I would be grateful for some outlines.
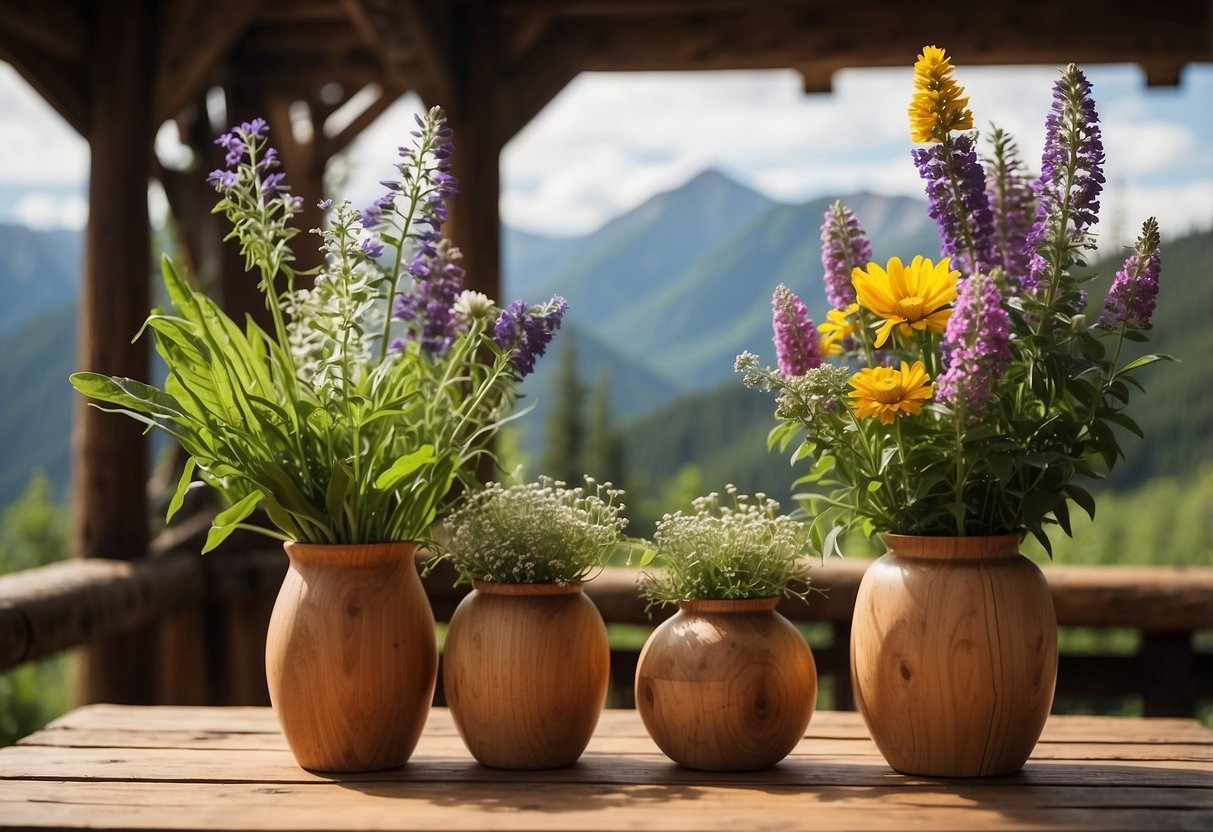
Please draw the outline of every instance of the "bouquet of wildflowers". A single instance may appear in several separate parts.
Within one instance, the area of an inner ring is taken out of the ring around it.
[[[214,301],[193,289],[165,258],[162,271],[174,312],[153,310],[146,324],[169,371],[163,390],[129,379],[78,372],[70,380],[82,393],[176,438],[190,455],[169,508],[170,519],[195,479],[220,489],[231,505],[216,517],[204,551],[215,547],[236,528],[248,528],[282,539],[313,543],[366,543],[422,540],[459,483],[474,489],[477,462],[514,401],[517,380],[529,373],[560,324],[566,306],[560,297],[534,308],[518,300],[501,310],[485,295],[462,289],[461,253],[441,236],[448,202],[458,189],[451,171],[452,134],[439,107],[419,121],[382,196],[366,211],[324,200],[330,226],[319,233],[324,262],[307,288],[292,267],[292,219],[302,206],[288,191],[263,119],[242,124],[217,140],[227,152],[226,167],[209,175],[221,198],[215,208],[230,220],[250,272],[255,270],[274,324],[270,334],[249,319],[241,325],[230,319]],[[257,507],[262,507],[276,531],[244,522]]]
[[[812,488],[799,499],[815,515],[814,539],[825,555],[837,550],[837,536],[848,529],[924,535],[983,535],[1031,532],[1049,551],[1048,528],[1054,524],[1069,534],[1071,502],[1093,516],[1096,504],[1077,479],[1102,477],[1123,455],[1114,427],[1141,432],[1125,411],[1141,368],[1166,356],[1122,360],[1125,341],[1145,341],[1157,293],[1160,261],[1158,225],[1150,218],[1097,312],[1089,312],[1085,284],[1097,277],[1078,273],[1094,243],[1093,232],[1104,178],[1101,134],[1089,83],[1077,66],[1066,67],[1055,86],[1039,178],[1029,179],[1011,137],[994,127],[985,159],[978,159],[972,113],[944,50],[926,46],[915,65],[915,93],[909,110],[913,152],[942,242],[941,260],[892,258],[885,265],[871,262],[871,246],[853,214],[839,202],[827,212],[822,232],[826,290],[831,306],[826,322],[815,328],[802,301],[782,285],[775,290],[772,312],[779,369],[763,368],[752,353],[737,357],[747,385],[777,391],[777,425],[769,444],[786,450],[802,434],[792,461],[807,460],[812,470],[797,483]]]
[[[500,583],[555,583],[560,585],[592,579],[601,569],[619,541],[628,521],[623,515],[624,505],[615,501],[624,493],[607,483],[600,484],[587,477],[585,487],[568,488],[564,483],[541,476],[540,481],[503,486],[495,482],[469,496],[449,518],[451,558],[462,582],[485,581]]]
[[[780,596],[805,598],[810,587],[808,568],[803,558],[809,548],[809,526],[779,512],[779,503],[759,493],[752,499],[729,484],[724,502],[716,492],[694,500],[692,513],[677,512],[658,520],[653,547],[640,559],[643,567],[656,560],[661,570],[641,573],[641,588],[651,605],[675,603],[686,600],[731,600]]]

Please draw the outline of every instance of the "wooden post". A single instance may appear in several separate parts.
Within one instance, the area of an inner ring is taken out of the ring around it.
[[[478,0],[458,7],[455,30],[462,34],[454,43],[454,54],[457,100],[447,103],[449,122],[455,133],[454,173],[460,182],[460,192],[453,202],[446,234],[463,252],[467,288],[486,293],[503,305],[510,300],[501,297],[500,265],[499,156],[504,142],[500,131],[498,110],[499,80],[493,17],[486,3]]]
[[[155,5],[147,0],[118,0],[94,4],[89,76],[91,89],[90,126],[91,171],[84,285],[79,320],[79,369],[146,380],[149,365],[146,342],[129,343],[148,313],[150,263],[147,194],[152,152],[153,17]],[[130,559],[145,554],[148,541],[148,510],[145,490],[148,477],[148,445],[137,422],[89,407],[78,399],[74,446],[74,555]],[[80,691],[84,699],[132,702],[151,700],[154,639],[148,630],[130,636],[106,639],[94,645],[83,665]]]

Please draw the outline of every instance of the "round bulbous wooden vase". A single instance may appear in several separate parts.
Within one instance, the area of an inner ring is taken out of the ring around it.
[[[433,698],[437,669],[435,621],[414,561],[416,544],[319,545],[285,543],[290,565],[273,609],[266,642],[266,670],[271,703],[296,761],[305,769],[332,772],[376,771],[398,767],[408,760],[421,734]]]
[[[474,590],[461,601],[450,621],[444,648],[444,693],[457,730],[475,759],[483,765],[504,769],[527,770],[560,768],[574,764],[588,745],[604,705],[609,679],[610,652],[606,628],[598,609],[582,590],[582,584],[504,584],[474,581]]]
[[[635,682],[636,707],[650,736],[666,755],[685,768],[715,771],[745,771],[769,768],[785,758],[802,739],[815,708],[818,682],[812,651],[795,627],[775,610],[778,597],[737,600],[701,600],[680,602],[678,612],[654,631],[641,652]]]
[[[891,767],[905,774],[945,777],[993,776],[1018,771],[1030,755],[1042,731],[1051,708],[1057,673],[1057,627],[1052,597],[1043,573],[1032,561],[1018,553],[1019,536],[961,537],[924,537],[887,534],[883,537],[889,552],[870,565],[858,590],[852,627],[851,659],[854,696],[875,743]]]

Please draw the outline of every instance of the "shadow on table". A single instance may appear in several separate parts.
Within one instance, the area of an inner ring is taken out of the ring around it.
[[[742,802],[777,811],[839,811],[858,818],[868,813],[908,824],[933,819],[932,825],[998,825],[1008,819],[1032,826],[1103,829],[1213,828],[1209,769],[1055,761],[1030,762],[1022,773],[983,779],[944,779],[904,776],[882,764],[793,759],[765,771],[742,773],[695,772],[650,755],[589,755],[567,769],[521,772],[492,769],[464,760],[421,760],[372,778],[331,778],[343,788],[380,798],[423,801],[440,807],[492,813],[537,812],[557,814],[666,806],[704,812]]]

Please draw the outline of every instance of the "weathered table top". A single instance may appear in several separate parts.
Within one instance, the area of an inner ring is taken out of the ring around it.
[[[80,708],[11,748],[0,750],[0,827],[208,829],[543,829],[730,830],[808,828],[819,830],[994,829],[1213,830],[1213,733],[1192,721],[1066,717],[1052,717],[1033,758],[1019,775],[983,780],[933,780],[899,775],[883,764],[857,713],[816,713],[801,746],[779,766],[756,774],[712,774],[685,770],[668,761],[647,736],[635,711],[606,711],[583,760],[568,770],[516,773],[477,766],[464,749],[447,711],[435,709],[412,761],[401,769],[376,774],[323,776],[297,768],[268,708],[126,707],[102,705]]]

